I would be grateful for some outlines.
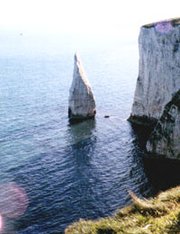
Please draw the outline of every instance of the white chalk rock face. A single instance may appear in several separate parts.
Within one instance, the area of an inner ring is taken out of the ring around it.
[[[91,87],[88,80],[81,62],[79,55],[75,54],[74,59],[74,66],[73,79],[69,94],[69,109],[68,113],[70,122],[77,122],[94,117],[96,113],[96,108],[94,95],[93,95]]]
[[[179,90],[170,102],[166,105],[163,113],[161,117],[151,135],[147,143],[146,147],[148,152],[154,154],[161,155],[164,157],[174,159],[180,159],[180,90]]]
[[[142,26],[139,37],[139,71],[132,110],[130,120],[141,124],[141,120],[146,122],[146,120],[158,120],[162,114],[165,106],[172,98],[173,95],[177,92],[180,87],[180,18],[167,21],[160,22],[148,25]]]

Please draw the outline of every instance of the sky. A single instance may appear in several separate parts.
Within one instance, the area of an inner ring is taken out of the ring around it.
[[[180,4],[179,0],[172,0],[170,1],[162,0],[87,0],[0,0],[0,30],[17,30],[20,32],[57,33],[100,33],[115,33],[119,34],[126,33],[133,33],[137,31],[141,25],[157,21],[174,17],[178,17]]]
[[[55,54],[65,51],[80,51],[87,48],[91,50],[117,45],[128,45],[136,46],[140,29],[141,26],[148,23],[155,22],[179,16],[179,8],[180,4],[179,0],[173,0],[169,1],[163,0],[0,0],[0,54],[8,56],[20,54],[20,55],[29,53],[36,57],[36,53]]]

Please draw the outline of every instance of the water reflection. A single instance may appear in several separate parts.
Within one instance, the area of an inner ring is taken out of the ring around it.
[[[70,144],[70,149],[67,149],[72,153],[68,156],[73,158],[70,160],[74,162],[75,169],[78,170],[80,169],[79,173],[83,173],[83,169],[88,169],[87,166],[89,166],[91,160],[95,149],[96,141],[96,137],[94,133],[95,131],[96,124],[95,120],[88,120],[81,123],[75,125],[71,125],[69,129],[68,130],[68,136],[69,136],[68,140]],[[85,171],[85,175],[86,173],[88,171]]]
[[[95,131],[96,124],[95,120],[89,120],[85,121],[75,125],[71,125],[69,129],[69,138],[68,140],[70,144],[70,148],[71,154],[68,156],[73,158],[70,160],[74,162],[74,166],[75,172],[79,174],[79,176],[76,174],[77,177],[86,178],[88,179],[89,176],[87,174],[91,167],[90,163],[94,153],[96,142],[96,137],[94,133]]]
[[[93,167],[92,160],[94,152],[96,145],[96,138],[95,134],[96,124],[95,120],[88,120],[81,123],[75,125],[71,125],[69,129],[69,141],[71,145],[70,148],[71,154],[68,156],[72,158],[73,166],[71,176],[73,184],[72,184],[70,193],[75,199],[71,204],[71,213],[72,211],[72,207],[74,208],[73,210],[76,211],[74,215],[79,218],[94,217],[94,212],[95,212],[93,204],[94,203],[93,196],[93,189],[96,179],[93,172]]]
[[[69,140],[71,144],[72,145],[77,144],[77,143],[82,141],[86,139],[91,139],[92,141],[93,133],[95,130],[96,125],[96,121],[93,119],[89,119],[91,120],[84,121],[80,123],[72,125],[69,126]]]

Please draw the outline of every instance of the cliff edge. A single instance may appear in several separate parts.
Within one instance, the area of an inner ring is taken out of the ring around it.
[[[141,29],[139,39],[139,75],[137,81],[131,115],[129,119],[130,122],[143,126],[150,126],[154,129],[146,145],[147,152],[152,154],[161,156],[172,159],[180,159],[180,113],[179,109],[180,95],[180,24],[180,18],[169,20],[142,26]]]
[[[134,98],[131,115],[129,119],[131,122],[136,123],[142,125],[156,123],[161,116],[164,110],[165,105],[171,100],[173,95],[179,90],[180,86],[180,18],[176,19],[173,19],[142,26],[140,31],[139,40],[139,71]]]
[[[162,234],[169,233],[178,234],[180,229],[180,187],[177,187],[161,193],[155,198],[152,198],[148,200],[144,199],[139,199],[134,193],[130,193],[133,203],[129,206],[122,209],[116,212],[114,216],[92,221],[90,220],[81,220],[71,225],[65,230],[65,234],[122,234],[120,233],[129,234],[138,234],[142,233],[147,234]]]

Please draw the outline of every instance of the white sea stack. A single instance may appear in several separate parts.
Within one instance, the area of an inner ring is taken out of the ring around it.
[[[165,105],[171,100],[173,95],[179,90],[180,86],[180,18],[178,19],[173,19],[147,25],[141,27],[139,38],[139,73],[137,81],[133,104],[132,108],[132,112],[129,120],[136,123],[141,124],[145,124],[149,122],[155,122],[159,119],[163,112]]]
[[[92,118],[94,118],[96,111],[95,99],[90,85],[86,75],[79,56],[78,54],[75,54],[74,59],[74,66],[73,79],[71,87],[69,93],[69,108],[68,113],[70,122],[74,123],[77,122],[87,119]]]
[[[169,103],[165,106],[164,111],[161,117],[151,135],[147,143],[146,147],[148,152],[155,155],[160,155],[166,158],[176,159],[180,159],[180,90],[179,90]]]

